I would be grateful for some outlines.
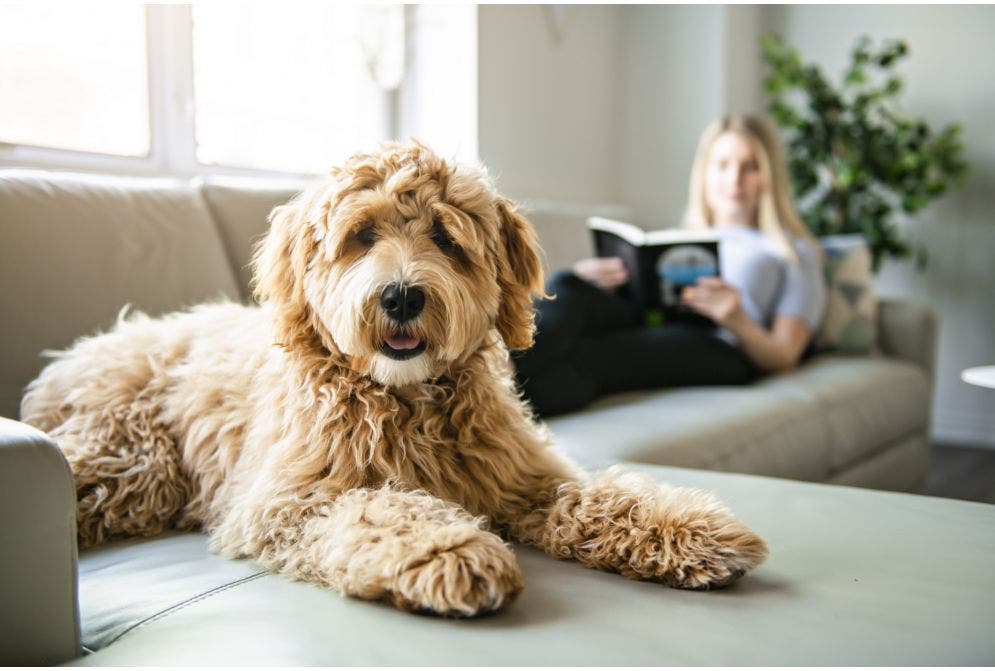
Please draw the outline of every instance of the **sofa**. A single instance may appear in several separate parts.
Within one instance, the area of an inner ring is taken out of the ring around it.
[[[265,231],[269,210],[290,198],[300,186],[242,179],[182,180],[118,178],[10,170],[0,172],[0,212],[2,217],[0,278],[9,289],[0,298],[3,314],[19,316],[6,324],[0,355],[0,416],[16,418],[22,389],[44,366],[41,350],[65,347],[78,337],[110,326],[125,304],[154,315],[219,298],[250,302],[248,265],[253,241]],[[747,387],[696,388],[634,393],[605,398],[580,412],[552,418],[548,423],[558,448],[579,461],[593,465],[626,461],[755,474],[912,492],[925,481],[929,459],[929,419],[936,331],[935,317],[929,306],[911,301],[880,300],[878,312],[879,353],[873,356],[818,355],[793,372],[767,378]],[[550,266],[557,269],[591,252],[583,216],[532,215]]]
[[[124,304],[156,315],[208,300],[250,301],[247,264],[253,240],[265,231],[268,210],[290,197],[301,185],[226,179],[173,180],[0,169],[0,307],[5,318],[0,346],[0,444],[0,618],[0,662],[117,665],[227,664],[334,665],[564,664],[691,665],[990,664],[995,658],[985,623],[995,622],[991,599],[995,514],[990,506],[876,490],[914,491],[925,479],[929,456],[928,426],[936,323],[929,307],[906,301],[879,301],[879,354],[859,357],[821,353],[796,370],[740,388],[696,388],[615,395],[546,423],[557,448],[592,469],[619,461],[676,484],[711,488],[771,543],[771,559],[734,587],[710,594],[684,593],[583,569],[519,547],[528,589],[516,603],[498,615],[467,622],[408,615],[270,574],[249,561],[227,561],[208,552],[203,534],[181,532],[116,542],[76,555],[72,479],[57,447],[45,434],[16,421],[20,392],[44,365],[42,350],[65,347],[79,336],[110,327]],[[534,221],[553,268],[585,253],[582,219],[535,216]]]

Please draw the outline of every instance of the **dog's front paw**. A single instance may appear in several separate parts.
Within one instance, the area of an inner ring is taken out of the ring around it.
[[[571,557],[588,566],[616,571],[630,578],[660,582],[669,586],[687,589],[708,589],[728,585],[764,560],[767,554],[766,543],[708,492],[660,485],[644,474],[610,472],[590,482],[561,488],[561,496],[548,518],[543,544],[547,551],[558,557]]]
[[[459,545],[435,552],[406,567],[399,575],[392,596],[393,603],[404,610],[434,613],[447,616],[469,617],[500,609],[512,601],[523,589],[522,574],[513,553],[495,534],[480,531]]]
[[[667,569],[661,577],[663,582],[669,586],[685,589],[704,590],[727,586],[763,561],[767,554],[766,542],[728,511],[707,511],[699,518],[669,530]]]

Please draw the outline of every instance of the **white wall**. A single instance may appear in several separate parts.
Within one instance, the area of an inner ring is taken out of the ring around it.
[[[973,168],[965,189],[949,193],[920,214],[906,228],[910,238],[923,242],[931,255],[925,273],[918,273],[910,263],[888,263],[879,274],[876,288],[883,294],[917,297],[928,301],[937,308],[941,324],[934,408],[934,436],[941,441],[985,443],[995,448],[995,391],[971,386],[958,379],[961,370],[972,365],[995,364],[995,141],[995,46],[995,6],[790,6],[772,9],[771,23],[806,56],[837,76],[848,61],[850,48],[859,35],[867,34],[878,43],[885,38],[902,37],[909,43],[910,55],[898,66],[908,85],[902,99],[907,113],[926,118],[935,130],[952,121],[963,121],[966,155]]]
[[[724,113],[741,113],[764,114],[767,103],[761,82],[766,75],[766,67],[763,62],[758,36],[770,32],[771,13],[768,7],[755,5],[732,5],[724,7],[723,18],[724,31],[721,46],[724,50],[724,79],[721,83],[724,94]]]
[[[621,152],[621,200],[634,208],[637,222],[647,228],[678,225],[687,197],[687,177],[700,132],[705,125],[722,111],[724,54],[722,48],[723,8],[703,6],[663,6],[642,5],[627,7],[624,16],[623,60],[620,75],[623,82],[621,111],[623,120],[620,137]]]
[[[595,5],[544,7],[536,5],[482,5],[478,7],[479,43],[479,153],[505,193],[513,197],[585,203],[612,203],[618,195],[619,72],[621,7]]]

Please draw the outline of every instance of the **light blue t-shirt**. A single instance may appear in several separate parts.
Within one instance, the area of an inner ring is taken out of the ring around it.
[[[826,300],[826,290],[822,267],[816,250],[803,240],[797,239],[793,244],[799,263],[794,264],[779,256],[777,242],[756,229],[737,226],[718,226],[714,229],[720,240],[720,269],[723,280],[739,290],[742,308],[753,321],[768,330],[777,316],[789,316],[798,318],[807,324],[813,335],[818,331],[824,312]],[[727,329],[720,329],[719,335],[734,345],[738,340]]]

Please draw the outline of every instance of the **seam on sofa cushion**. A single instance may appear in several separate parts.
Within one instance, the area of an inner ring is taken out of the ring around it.
[[[209,214],[215,233],[221,244],[226,261],[233,276],[236,280],[239,295],[243,302],[250,301],[251,297],[245,295],[240,278],[240,269],[232,250],[233,242],[229,237],[225,228],[221,223],[219,213],[205,192],[205,185],[202,178],[195,178],[189,181],[199,200]]]
[[[784,387],[783,391],[797,399],[812,403],[834,446],[840,439],[829,420],[832,414],[839,410],[848,411],[860,404],[850,397],[823,399],[807,390]],[[827,456],[827,462],[822,477],[828,478],[854,465],[884,452],[888,446],[921,432],[926,427],[927,419],[896,437],[881,445],[876,444],[871,450],[859,453],[856,458],[839,465],[836,464],[836,455],[832,451]],[[737,449],[727,449],[718,454],[704,469],[711,470],[729,471],[731,462],[738,456],[743,456],[743,448],[747,449],[745,455],[752,458],[753,454],[766,451],[767,447],[754,439]],[[782,433],[785,426],[798,421],[797,416],[780,421],[772,430],[764,432],[764,438]],[[881,391],[885,391],[892,386],[876,379],[871,387],[875,395]]]
[[[103,648],[110,646],[131,632],[143,626],[164,618],[187,607],[217,594],[270,574],[270,571],[261,571],[241,579],[212,589],[185,600],[153,615],[148,617],[129,627],[124,631],[106,643]]]
[[[910,430],[898,437],[884,444],[875,452],[858,455],[858,457],[831,469],[827,478],[833,478],[862,465],[888,452],[897,446],[901,445],[919,436],[926,436],[928,441],[928,425]]]
[[[714,470],[731,472],[730,465],[734,458],[745,455],[750,458],[755,454],[768,452],[768,445],[762,440],[752,440],[734,443],[737,447],[724,450],[709,462],[707,466],[699,467],[705,470]],[[778,422],[773,429],[763,432],[762,439],[766,439],[774,435],[782,434],[786,426],[797,423],[798,417],[789,417]],[[827,462],[824,476],[828,474],[831,464]],[[810,397],[802,400],[811,401],[816,400]],[[820,412],[820,420],[824,420]],[[755,434],[749,434],[752,439]]]
[[[914,426],[899,434],[885,438],[886,442],[874,441],[864,449],[847,456],[846,460],[834,449],[830,455],[829,471],[831,475],[835,471],[884,452],[887,446],[901,440],[905,437],[922,431],[928,428],[929,414],[929,392],[927,387],[926,397],[927,403],[926,413],[916,421]],[[829,419],[836,412],[855,413],[863,406],[860,399],[847,397],[828,400],[825,404],[824,414],[833,446],[839,445],[843,439]],[[882,394],[887,394],[893,386],[877,379],[867,392],[867,397],[876,397]],[[881,426],[875,426],[878,432],[887,431]],[[865,437],[861,442],[867,443],[869,439]]]

